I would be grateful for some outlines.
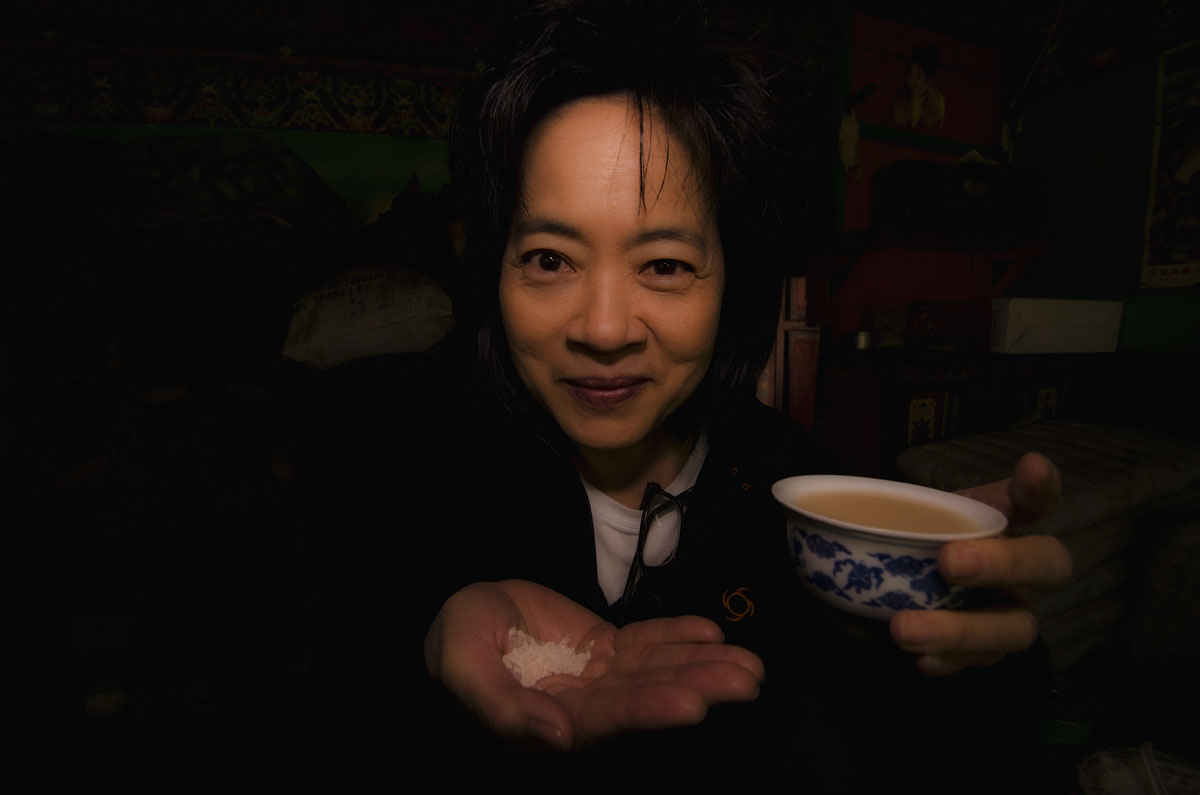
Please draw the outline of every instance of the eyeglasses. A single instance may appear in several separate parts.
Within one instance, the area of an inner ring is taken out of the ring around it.
[[[686,504],[694,492],[694,486],[676,495],[669,494],[656,483],[652,482],[647,484],[640,507],[641,515],[637,545],[623,593],[619,602],[622,608],[623,621],[628,614],[639,585],[646,576],[648,566],[644,558],[645,549],[650,530],[654,523],[668,517],[671,511],[677,511],[679,526],[679,533],[677,538],[682,536]],[[659,565],[666,565],[673,560],[678,544],[678,539],[669,556]],[[658,601],[657,596],[651,594],[646,594]]]

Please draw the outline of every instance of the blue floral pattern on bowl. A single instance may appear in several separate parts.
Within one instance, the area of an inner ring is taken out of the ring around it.
[[[994,508],[964,496],[901,482],[842,475],[801,475],[780,479],[770,489],[787,517],[788,541],[799,579],[813,596],[840,610],[868,618],[886,620],[899,610],[961,607],[968,593],[964,587],[947,583],[937,572],[938,552],[950,541],[992,538],[1004,532],[1008,519]],[[896,517],[895,527],[887,516],[847,513],[831,519],[812,506],[828,505],[817,497],[836,494],[844,501],[854,499],[854,494],[873,494],[882,499],[933,507],[935,515]],[[945,511],[963,520],[952,528],[938,526]]]
[[[792,546],[798,573],[810,591],[826,601],[862,615],[884,619],[896,611],[904,609],[934,609],[958,607],[965,597],[965,589],[948,584],[938,573],[936,565],[938,546],[917,547],[910,551],[882,552],[865,551],[857,553],[845,544],[809,527],[791,521]]]

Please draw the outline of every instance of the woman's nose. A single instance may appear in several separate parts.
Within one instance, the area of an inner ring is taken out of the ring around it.
[[[644,340],[645,326],[639,319],[634,305],[635,301],[630,284],[612,274],[601,274],[589,279],[580,295],[576,316],[568,330],[569,340],[598,352],[607,353],[615,352]]]

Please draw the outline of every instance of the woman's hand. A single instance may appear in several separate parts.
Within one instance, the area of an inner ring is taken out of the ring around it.
[[[1025,650],[1037,639],[1037,622],[1020,595],[1022,589],[1054,588],[1065,582],[1072,572],[1069,552],[1057,539],[1045,535],[952,542],[944,546],[938,558],[939,573],[949,582],[974,588],[996,589],[997,604],[982,609],[923,611],[901,611],[890,620],[891,636],[902,649],[917,654],[917,666],[928,675],[954,674],[966,667],[994,664],[1008,654]],[[1056,466],[1043,456],[1029,453],[1016,462],[1013,478],[958,492],[997,508],[1009,518],[1011,527],[1053,513],[1061,504],[1061,480]]]
[[[704,618],[689,616],[640,622],[619,629],[554,591],[531,582],[514,580],[470,585],[447,600],[429,630],[425,644],[426,668],[499,736],[514,739],[537,738],[563,751],[630,730],[665,728],[700,723],[712,704],[755,699],[763,676],[763,664],[756,655],[740,647],[725,645],[719,627]],[[543,679],[536,688],[524,688],[505,667],[501,658],[510,648],[508,633],[512,626],[542,642],[557,642],[566,637],[577,651],[590,647],[591,658],[581,676],[555,675]]]

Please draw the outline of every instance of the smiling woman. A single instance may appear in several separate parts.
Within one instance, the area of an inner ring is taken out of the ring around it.
[[[428,670],[501,736],[534,737],[561,749],[582,746],[627,731],[698,723],[711,705],[754,699],[764,672],[759,655],[730,643],[712,620],[728,612],[726,592],[752,593],[759,609],[739,608],[739,616],[776,616],[792,580],[778,518],[765,496],[773,465],[748,478],[727,460],[737,439],[769,440],[781,458],[796,461],[786,440],[796,437],[781,418],[752,401],[753,387],[773,343],[781,290],[775,250],[781,232],[766,189],[773,115],[770,96],[746,52],[706,37],[693,3],[545,3],[518,20],[514,50],[463,100],[451,151],[468,231],[464,263],[472,293],[463,318],[476,321],[482,394],[496,398],[479,457],[490,462],[480,498],[502,517],[518,516],[519,533],[465,532],[469,553],[456,558],[468,586],[446,601],[426,640]],[[543,642],[592,643],[591,659],[583,675],[532,691],[522,689],[498,664],[512,626]],[[746,619],[729,638],[771,635],[767,622]]]
[[[768,189],[777,169],[769,93],[746,50],[712,41],[690,13],[695,4],[621,2],[544,4],[522,18],[514,49],[461,106],[451,149],[468,232],[463,264],[472,293],[461,315],[478,340],[478,407],[467,443],[470,466],[449,479],[455,493],[435,504],[453,507],[470,494],[466,520],[453,523],[453,509],[434,533],[447,549],[431,556],[453,581],[424,641],[426,671],[497,736],[572,750],[638,730],[702,725],[693,733],[653,733],[612,747],[624,762],[634,747],[674,772],[701,759],[824,773],[815,788],[872,789],[857,775],[916,768],[951,710],[972,703],[977,714],[954,714],[965,767],[987,753],[992,767],[1023,729],[1001,717],[1022,705],[1021,690],[968,678],[936,690],[917,671],[947,673],[1029,647],[1031,615],[1020,604],[935,616],[908,610],[891,624],[872,627],[867,640],[847,634],[797,591],[782,518],[769,493],[773,481],[820,467],[801,430],[753,399],[753,386],[772,345],[778,315],[782,229]],[[1002,588],[1044,583],[1064,575],[1058,550],[1029,538],[976,547],[952,543],[941,569],[969,584]],[[513,629],[543,643],[589,654],[584,670],[523,687],[502,663]],[[1036,458],[1014,489],[996,483],[974,497],[998,504],[1011,516],[1057,488],[1052,464]],[[882,706],[902,719],[910,743],[885,732],[865,739],[856,724]],[[753,705],[767,665],[775,666],[768,697]],[[1036,557],[1053,562],[1038,575],[1026,563]],[[949,786],[960,767],[943,764]]]
[[[517,19],[509,37],[513,49],[498,56],[499,67],[484,74],[464,99],[450,142],[454,182],[462,188],[462,213],[468,230],[464,258],[469,294],[459,299],[465,317],[478,319],[483,389],[494,393],[511,413],[551,433],[555,430],[543,407],[521,386],[501,323],[497,286],[514,238],[539,231],[577,240],[583,230],[557,217],[534,216],[525,211],[531,173],[526,166],[534,142],[570,105],[584,99],[625,97],[628,112],[610,122],[619,128],[602,160],[581,161],[572,181],[617,166],[618,154],[627,168],[637,167],[636,182],[626,182],[620,189],[636,188],[628,207],[665,211],[667,177],[672,179],[670,202],[684,200],[692,206],[673,209],[687,224],[660,228],[643,223],[637,242],[690,243],[712,259],[714,232],[725,266],[721,312],[710,366],[692,398],[667,422],[689,436],[730,396],[752,390],[773,345],[779,304],[782,227],[774,210],[772,181],[779,172],[776,150],[775,104],[749,51],[706,31],[700,4],[689,2],[637,2],[591,3],[553,2],[540,4]],[[567,253],[553,246],[516,252],[550,269],[571,263]],[[690,265],[700,277],[705,263],[671,254],[677,265],[655,264],[651,270],[662,278]],[[582,130],[585,139],[605,131]]]
[[[663,428],[664,422],[692,395],[706,374],[716,341],[724,282],[724,260],[711,199],[701,189],[684,147],[651,112],[640,113],[626,94],[576,100],[546,119],[530,136],[520,186],[522,201],[515,215],[501,266],[499,298],[504,331],[519,379],[573,443],[582,474],[627,507],[636,508],[647,482],[670,483],[682,468],[695,442],[694,436],[679,437]],[[647,126],[644,152],[639,146],[639,122]],[[648,197],[642,195],[642,173],[653,187]]]

